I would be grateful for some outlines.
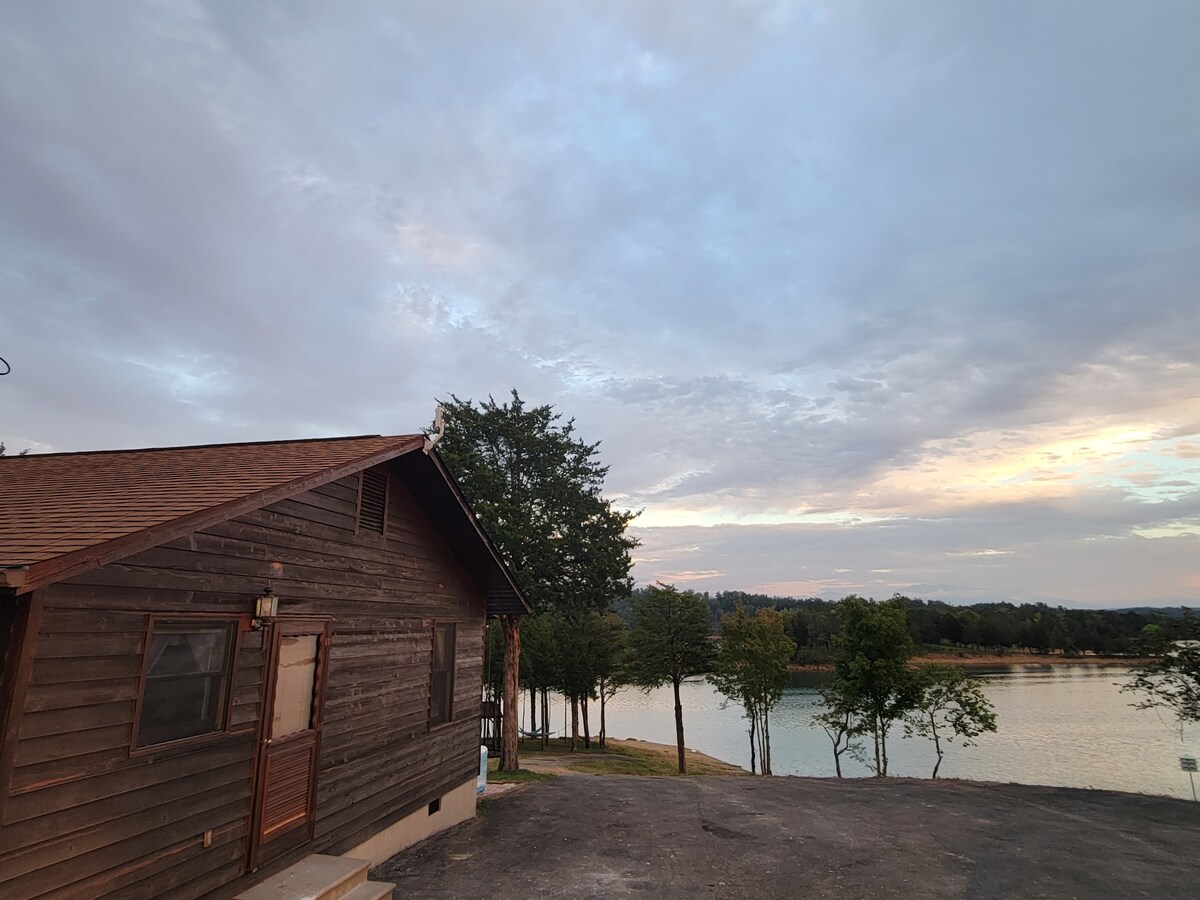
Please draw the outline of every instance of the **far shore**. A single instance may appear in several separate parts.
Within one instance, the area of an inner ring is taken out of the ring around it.
[[[1052,666],[1063,665],[1079,665],[1121,667],[1131,667],[1153,662],[1145,658],[1084,655],[1086,656],[1068,656],[1060,654],[1011,653],[973,653],[965,652],[961,655],[953,652],[943,653],[926,653],[912,657],[909,661],[910,666],[917,666],[942,663],[966,668],[1020,665]],[[832,671],[833,663],[793,664],[789,666],[789,671],[802,672]]]

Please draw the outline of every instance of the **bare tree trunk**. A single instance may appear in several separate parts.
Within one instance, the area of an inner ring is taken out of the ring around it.
[[[530,697],[530,724],[529,729],[530,735],[538,731],[537,721],[538,717],[537,712],[537,693],[535,688],[530,687],[529,691]]]
[[[578,697],[573,696],[570,698],[571,706],[571,750],[576,751],[579,737],[579,704]]]
[[[836,774],[839,779],[843,777],[840,758],[850,747],[852,738],[850,733],[851,723],[851,716],[850,712],[845,712],[839,728],[835,732],[826,727],[826,733],[830,737],[833,747]]]
[[[513,616],[502,616],[501,620],[505,641],[505,649],[503,683],[503,707],[501,755],[499,766],[500,771],[513,772],[519,770],[518,751],[518,684],[520,645],[520,618]]]
[[[887,746],[886,744],[887,734],[881,722],[879,730],[881,751],[882,753],[882,776],[886,777],[888,773],[888,763]]]
[[[764,776],[769,776],[773,774],[770,747],[769,722],[769,712],[764,708],[762,715],[762,723],[761,727],[762,737],[762,758],[763,762],[762,767]]]
[[[600,689],[599,693],[600,709],[600,726],[598,744],[601,749],[606,748],[606,687],[607,683],[606,679],[602,677],[599,685]]]
[[[677,678],[673,683],[675,707],[674,706],[677,742],[679,774],[687,774],[685,751],[683,718],[680,694],[680,682]]]
[[[881,759],[880,737],[879,722],[878,717],[872,717],[872,732],[874,744],[875,768],[876,777],[882,777],[883,773]]]
[[[543,750],[548,746],[549,740],[549,712],[548,689],[542,687],[541,694],[542,728],[541,735],[541,746]]]
[[[931,728],[934,741],[937,758],[931,777],[932,779],[936,779],[944,754],[940,744],[940,739],[935,722]]]
[[[751,712],[750,719],[750,727],[748,732],[749,736],[751,753],[751,768],[752,774],[757,774],[756,763],[756,718],[752,710]]]
[[[585,748],[591,749],[589,717],[589,699],[586,695],[581,698],[581,707]]]

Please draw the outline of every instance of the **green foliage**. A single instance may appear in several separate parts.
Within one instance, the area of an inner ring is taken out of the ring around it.
[[[768,711],[777,704],[788,683],[788,664],[794,649],[794,643],[785,633],[782,614],[770,608],[761,608],[752,616],[740,607],[733,612],[722,617],[719,647],[710,679],[720,692],[746,706]]]
[[[855,709],[836,684],[821,690],[822,706],[819,712],[812,717],[813,723],[824,730],[831,741],[835,762],[835,770],[838,778],[842,778],[841,757],[849,751],[853,757],[861,759],[863,752],[860,739],[866,726]]]
[[[842,600],[837,607],[842,629],[836,641],[837,654],[833,682],[826,692],[834,701],[834,709],[850,713],[854,723],[850,731],[873,736],[873,768],[878,777],[886,777],[888,768],[887,739],[892,726],[916,706],[920,695],[920,686],[907,664],[914,651],[902,598],[896,598],[880,603],[851,596]]]
[[[788,663],[794,653],[795,645],[785,632],[783,615],[774,609],[760,607],[753,616],[740,606],[722,617],[719,649],[709,679],[720,693],[740,703],[750,724],[752,759],[756,740],[764,776],[771,774],[769,714],[779,701],[788,682]]]
[[[657,584],[636,596],[632,608],[634,625],[630,635],[627,669],[630,682],[648,690],[670,682],[673,688],[678,770],[682,775],[687,773],[680,685],[685,678],[706,674],[711,668],[715,654],[709,628],[708,608],[705,602],[692,591],[681,592],[671,585]]]
[[[443,406],[446,429],[438,450],[536,611],[580,609],[605,610],[613,597],[627,593],[631,588],[629,552],[638,542],[624,532],[635,513],[616,510],[600,493],[608,469],[597,461],[598,446],[577,439],[573,419],[560,425],[561,416],[548,405],[528,408],[513,389],[511,403],[498,404],[491,398],[479,404],[452,396]]]
[[[919,693],[916,706],[904,717],[908,734],[922,736],[933,740],[937,757],[931,777],[936,779],[944,756],[943,742],[952,743],[956,741],[964,746],[970,746],[983,733],[997,731],[994,708],[983,692],[984,679],[970,676],[960,667],[942,664],[922,666],[915,674]]]
[[[1134,692],[1143,696],[1132,705],[1139,709],[1165,709],[1173,715],[1182,736],[1186,724],[1200,722],[1200,620],[1189,610],[1185,609],[1182,618],[1169,625],[1158,627],[1147,626],[1143,634],[1142,651],[1153,658],[1152,662],[1134,669],[1132,679],[1120,688],[1124,692]]]
[[[616,690],[628,683],[628,650],[629,632],[623,620],[614,614],[606,613],[596,617],[592,629],[593,672],[597,680],[598,687],[602,692],[608,690],[610,698]]]
[[[671,585],[658,584],[641,591],[635,598],[632,611],[634,623],[629,641],[628,671],[630,682],[648,690],[669,683],[679,684],[686,678],[702,675],[710,671],[715,656],[714,645],[710,637],[707,605],[692,591],[681,592]]]
[[[590,610],[576,612],[566,615],[553,615],[555,641],[558,647],[559,664],[555,686],[566,697],[577,700],[594,698],[597,681],[598,645],[596,638],[600,614]]]
[[[1040,604],[985,603],[968,606],[898,597],[906,609],[910,634],[919,651],[924,646],[940,652],[1004,652],[1125,654],[1136,653],[1142,629],[1150,623],[1167,627],[1179,618],[1175,611],[1150,609],[1108,610],[1068,609]],[[760,608],[774,608],[783,613],[786,633],[797,643],[792,662],[800,664],[825,664],[835,660],[834,640],[840,629],[836,616],[837,602],[813,598],[782,597],[733,591],[700,594],[710,608],[710,622],[715,632],[722,614],[730,613],[740,604],[752,612]],[[630,604],[618,602],[613,609],[631,622]]]
[[[556,617],[550,613],[537,613],[526,617],[521,626],[520,684],[523,688],[535,690],[550,690],[559,684],[560,656]]]

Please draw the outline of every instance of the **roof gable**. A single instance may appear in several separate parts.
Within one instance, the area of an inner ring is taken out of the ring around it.
[[[399,435],[58,454],[0,457],[0,569],[24,569],[20,589],[22,593],[130,555],[219,522],[427,447],[423,435]],[[520,614],[528,609],[522,595],[448,473],[431,453],[415,453],[432,464],[404,467],[430,484],[421,485],[422,500],[487,595],[492,614]]]

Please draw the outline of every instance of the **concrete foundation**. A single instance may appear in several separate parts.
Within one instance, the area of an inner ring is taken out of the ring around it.
[[[436,833],[474,817],[476,810],[475,778],[472,778],[440,797],[439,811],[431,813],[428,808],[422,808],[397,822],[345,853],[344,857],[370,861],[372,866],[378,865],[402,850]]]

